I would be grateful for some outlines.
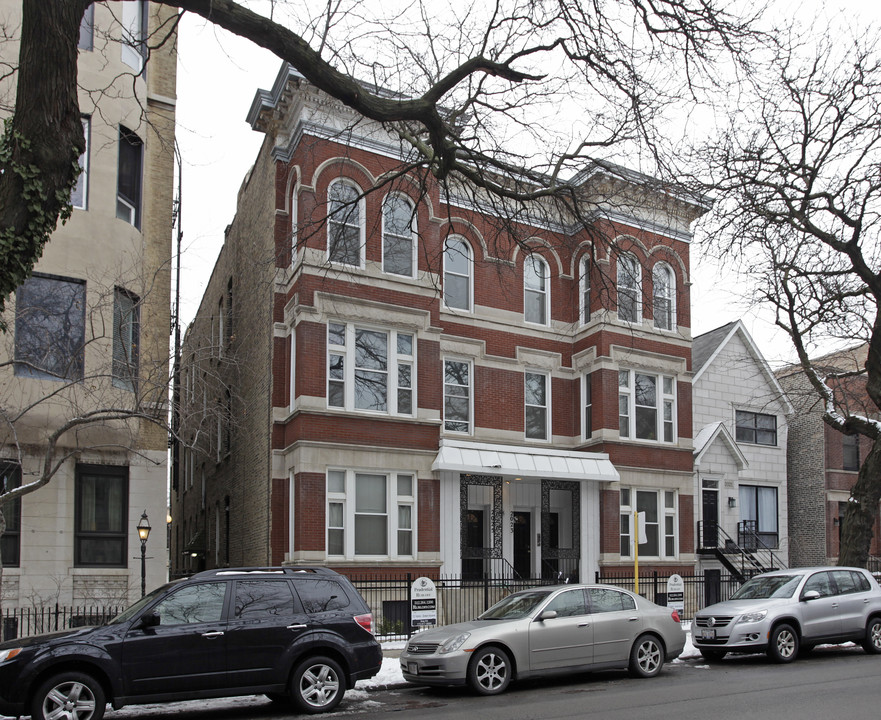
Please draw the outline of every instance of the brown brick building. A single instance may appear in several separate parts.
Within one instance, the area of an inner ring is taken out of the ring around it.
[[[649,187],[648,178],[608,165],[588,167],[574,179],[596,211],[592,222],[580,225],[565,215],[504,222],[475,198],[407,173],[398,140],[317,91],[285,65],[271,90],[258,92],[247,119],[267,139],[239,194],[238,208],[183,351],[183,432],[193,449],[183,452],[179,483],[172,490],[172,571],[238,564],[319,563],[354,572],[382,569],[430,574],[591,576],[602,567],[632,567],[633,513],[645,511],[647,543],[640,547],[640,567],[680,571],[695,564],[691,394],[689,227],[706,207]]]
[[[840,520],[858,474],[861,462],[870,449],[870,439],[860,436],[847,436],[828,426],[823,420],[823,404],[809,385],[798,367],[780,371],[778,375],[796,410],[789,420],[788,473],[790,554],[792,566],[818,565],[837,562],[840,543]],[[865,391],[865,381],[861,378],[854,378],[836,387],[836,400],[841,411],[877,417],[877,411]],[[812,361],[814,366],[824,372],[856,372],[864,367],[868,346],[862,345]],[[870,555],[881,556],[881,525],[877,513]]]

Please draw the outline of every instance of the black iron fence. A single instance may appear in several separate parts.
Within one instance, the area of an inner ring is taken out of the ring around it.
[[[690,620],[698,610],[708,605],[727,600],[743,583],[733,575],[723,575],[718,571],[709,571],[703,575],[682,575],[684,590],[684,610],[680,615],[683,620]],[[654,571],[639,575],[638,593],[649,600],[661,606],[667,606],[667,584],[670,576]],[[607,570],[596,573],[596,582],[610,585],[637,592],[635,575],[616,574]]]
[[[471,620],[510,593],[523,589],[558,583],[558,578],[496,578],[469,579],[458,576],[441,576],[434,579],[437,592],[437,626]],[[407,575],[376,575],[369,578],[353,579],[353,583],[366,600],[373,614],[376,636],[385,639],[407,639],[414,633],[411,616],[412,586],[415,576]],[[690,620],[698,610],[710,604],[728,599],[741,584],[736,577],[711,571],[703,576],[682,576],[684,587],[684,610],[681,616],[683,620]],[[640,574],[638,593],[659,605],[667,605],[667,583],[669,576],[655,572]],[[596,581],[633,591],[637,589],[634,575],[606,573],[597,573]]]
[[[57,605],[52,606],[34,607],[4,608],[2,612],[2,641],[44,633],[60,631],[90,625],[102,624],[122,612],[124,606],[90,607],[70,607]]]
[[[514,591],[559,583],[559,574],[542,578],[503,577],[441,576],[433,578],[436,588],[436,625],[444,625],[471,620]],[[374,628],[377,636],[385,640],[406,639],[413,635],[412,588],[416,575],[408,574],[379,574],[353,579],[353,583],[366,600],[374,616]],[[56,605],[44,607],[4,608],[2,615],[2,640],[102,623],[121,613],[124,607],[72,607]],[[684,620],[691,619],[696,611],[709,604],[727,599],[741,585],[734,577],[710,572],[703,576],[682,576],[684,587]],[[639,594],[660,605],[666,605],[667,575],[650,572],[639,576]],[[597,573],[596,581],[634,591],[637,587],[634,575],[618,574],[607,570]]]

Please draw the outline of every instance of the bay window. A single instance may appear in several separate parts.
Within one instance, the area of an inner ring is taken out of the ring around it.
[[[619,435],[623,438],[657,441],[671,443],[675,441],[675,379],[671,376],[656,375],[634,370],[619,370]]]
[[[668,559],[677,557],[678,526],[677,517],[677,501],[676,492],[667,490],[620,488],[620,552],[622,557],[632,557],[634,553],[633,545],[637,538],[637,531],[634,513],[643,513],[641,523],[640,534],[644,534],[646,542],[639,545],[639,556],[643,557]]]
[[[406,473],[382,473],[347,470],[328,470],[327,475],[327,556],[353,559],[361,557],[384,558],[412,557],[415,553],[415,475]]]
[[[327,407],[402,415],[414,414],[415,354],[415,336],[411,333],[363,328],[351,324],[328,323],[328,364]]]

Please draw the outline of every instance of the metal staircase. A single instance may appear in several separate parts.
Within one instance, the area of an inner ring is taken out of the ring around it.
[[[765,540],[755,531],[755,524],[749,521],[744,521],[738,524],[738,540],[733,539],[716,521],[698,521],[699,554],[713,556],[734,576],[741,582],[757,574],[788,567],[782,558],[771,548],[766,545]]]

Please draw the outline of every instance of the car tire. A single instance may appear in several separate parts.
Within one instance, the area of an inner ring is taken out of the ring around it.
[[[866,653],[873,654],[881,654],[881,618],[875,617],[869,620],[867,624],[865,639],[863,640],[862,645]]]
[[[323,656],[314,656],[305,659],[296,666],[291,677],[291,698],[294,705],[299,711],[308,714],[314,714],[332,711],[341,701],[346,689],[346,681],[340,665],[333,659]]]
[[[646,634],[638,637],[631,650],[629,664],[629,669],[632,675],[642,678],[650,678],[659,674],[663,666],[665,658],[665,650],[659,638],[652,634]]]
[[[700,649],[699,651],[704,660],[708,662],[716,662],[720,661],[724,658],[727,653],[725,651],[712,649]]]
[[[798,655],[799,651],[799,638],[794,628],[790,624],[783,623],[774,627],[771,632],[767,652],[769,658],[778,663],[788,663],[794,661]]]
[[[60,710],[67,708],[67,712],[62,716],[77,720],[101,720],[105,714],[106,698],[102,685],[93,676],[80,672],[70,671],[54,675],[41,684],[32,698],[30,712],[33,720],[44,720],[51,717],[57,717]]]
[[[512,663],[510,657],[503,649],[493,646],[487,646],[475,652],[468,666],[466,679],[469,686],[475,693],[482,695],[494,695],[504,692],[510,683],[512,671]]]

